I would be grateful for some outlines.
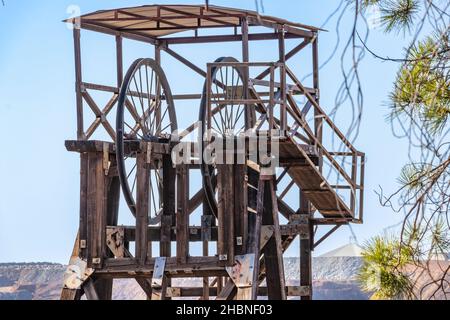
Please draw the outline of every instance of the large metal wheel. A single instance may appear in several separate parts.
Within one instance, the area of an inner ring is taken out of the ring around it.
[[[133,215],[136,216],[136,210],[137,152],[128,147],[134,142],[144,141],[153,142],[170,142],[172,132],[177,131],[177,122],[172,94],[166,77],[160,65],[154,59],[138,59],[130,67],[124,79],[119,96],[116,123],[116,152],[118,172],[124,197]],[[151,173],[149,198],[149,221],[151,225],[159,223],[163,205],[162,191],[163,193],[162,164],[158,162],[153,162],[150,167]]]
[[[220,103],[220,100],[235,100],[244,99],[243,71],[237,67],[231,66],[221,66],[212,69],[211,78],[211,91],[210,93],[213,98],[211,123],[208,123],[206,93],[207,95],[207,86],[205,82],[199,114],[199,120],[201,124],[202,144],[202,150],[205,150],[205,146],[212,141],[205,141],[205,134],[210,127],[212,136],[228,138],[238,136],[246,131],[246,114],[245,105],[241,104]],[[217,172],[215,164],[207,164],[204,158],[201,162],[201,170],[205,195],[208,203],[213,214],[217,215],[217,199],[216,195],[217,181]],[[223,57],[214,61],[219,63],[240,62],[234,58],[230,57]]]

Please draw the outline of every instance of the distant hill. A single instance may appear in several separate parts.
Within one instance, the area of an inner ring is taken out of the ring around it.
[[[361,249],[352,243],[317,257],[313,258],[313,282],[314,300],[369,300],[370,294],[362,292],[359,287],[356,277],[362,265]],[[63,277],[66,267],[60,264],[46,263],[8,263],[0,265],[0,300],[54,300],[59,299]],[[407,271],[412,279],[417,282],[417,287],[424,290],[417,290],[417,295],[421,292],[423,299],[431,297],[436,290],[436,285],[429,285],[434,279],[439,279],[444,271],[450,267],[450,262],[444,259],[440,261],[433,261],[429,263],[431,272],[420,271],[411,266]],[[114,300],[138,300],[145,299],[145,295],[135,281],[122,279],[114,281]],[[286,281],[288,285],[299,285],[299,258],[285,258],[285,267]],[[174,279],[173,286],[201,286],[201,281],[197,279]],[[439,299],[446,299],[439,291],[434,298]],[[448,275],[449,280],[446,284],[449,292],[450,275]]]
[[[25,264],[9,263],[0,265],[0,300],[53,300],[58,299],[66,267],[60,264],[40,263],[29,263]],[[355,279],[356,274],[360,267],[362,262],[360,257],[333,257],[322,258],[314,258],[313,266],[314,292],[315,299],[331,300],[336,299],[367,299],[368,295],[361,292]],[[116,280],[114,284],[116,289],[114,299],[123,300],[134,300],[145,299],[145,295],[134,280]],[[299,258],[285,258],[285,265],[286,278],[288,285],[299,285]],[[174,279],[174,286],[181,285],[196,286],[202,283],[189,279]]]

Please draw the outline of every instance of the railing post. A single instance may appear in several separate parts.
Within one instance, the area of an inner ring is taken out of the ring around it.
[[[286,86],[286,74],[285,65],[286,61],[285,48],[285,29],[284,25],[280,25],[278,29],[279,37],[279,60],[282,65],[279,66],[280,72],[280,90],[281,94],[280,99],[281,99],[280,110],[281,114],[280,115],[280,130],[284,133],[287,129],[287,114],[286,101],[287,97]]]
[[[319,67],[318,44],[318,39],[317,34],[312,44],[313,73],[313,85],[315,92],[314,98],[318,105],[320,104],[320,96],[319,73]],[[324,142],[323,141],[323,120],[322,115],[317,108],[314,109],[315,123],[315,135],[320,143]],[[319,166],[321,172],[323,168],[322,154],[320,154],[320,160]]]
[[[357,154],[353,152],[352,159],[352,168],[351,179],[352,183],[351,188],[351,206],[350,208],[353,215],[355,218],[356,211],[355,213],[356,205],[356,191],[357,181],[356,183],[357,175],[357,166],[358,158]]]
[[[118,35],[116,37],[116,54],[117,74],[117,87],[120,88],[122,84],[123,80],[123,45],[122,36]]]
[[[73,28],[74,42],[75,71],[76,79],[75,87],[76,89],[76,96],[77,118],[77,140],[87,140],[84,132],[83,104],[82,92],[81,88],[82,82],[82,73],[81,50],[81,31],[78,25],[74,24]]]
[[[212,119],[211,100],[211,79],[212,75],[211,64],[208,64],[207,68],[206,89],[206,97],[207,117],[207,129],[206,127],[207,133],[207,140],[208,142],[211,137],[210,138],[212,124],[211,123]]]
[[[270,66],[270,94],[269,101],[270,99],[269,108],[269,116],[268,114],[269,120],[269,134],[272,129],[274,129],[274,108],[275,104],[274,93],[274,88],[275,84],[274,83],[275,81],[274,66]]]

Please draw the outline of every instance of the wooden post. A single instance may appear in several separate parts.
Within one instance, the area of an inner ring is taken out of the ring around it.
[[[123,78],[123,43],[122,36],[118,35],[116,37],[116,54],[117,74],[117,85],[119,89],[122,84]]]
[[[241,20],[242,44],[242,60],[245,64],[249,62],[249,26],[247,18],[243,17]],[[249,129],[253,127],[256,120],[254,116],[254,110],[250,110],[251,104],[245,104],[245,115],[246,129]],[[249,67],[244,67],[243,74],[243,89],[244,93],[243,96],[243,100],[248,99],[249,89]]]
[[[303,192],[301,192],[300,197],[300,222],[303,232],[300,233],[300,286],[308,288],[309,295],[303,296],[302,295],[301,300],[312,300],[312,256],[313,236],[311,220],[311,204],[306,198]]]
[[[82,78],[81,48],[81,32],[79,26],[74,25],[73,33],[74,37],[74,47],[75,67],[75,71],[76,81],[75,85],[76,93],[77,122],[77,140],[84,140],[86,139],[84,131],[83,105],[82,90],[81,91]]]
[[[148,233],[149,217],[148,219],[151,192],[150,187],[150,171],[149,164],[147,162],[147,155],[144,151],[137,155],[137,164],[136,173],[137,177],[136,188],[137,192],[136,215],[136,230],[135,249],[136,251],[135,256],[139,265],[145,265],[147,260],[148,246]]]
[[[279,62],[283,63],[283,67],[280,67],[280,83],[281,99],[282,101],[280,107],[280,124],[281,124],[280,128],[284,133],[287,129],[287,114],[286,101],[287,97],[286,86],[286,72],[284,66],[286,62],[285,47],[285,30],[284,25],[280,25],[278,29],[279,37]]]
[[[176,221],[176,196],[175,192],[176,170],[173,166],[171,156],[166,154],[163,158],[163,204],[164,202],[163,210],[163,214],[161,222],[160,257],[171,257],[171,234],[172,226],[174,226]]]
[[[202,229],[202,247],[203,253],[202,251],[203,256],[209,256],[209,243],[211,240],[211,228],[214,224],[214,217],[208,202],[204,196],[203,203]],[[210,277],[203,277],[203,293],[202,300],[210,300]]]
[[[88,228],[87,205],[87,196],[88,174],[88,154],[83,152],[80,156],[80,221],[78,242],[79,250],[79,257],[85,260],[88,258],[87,248],[88,244]]]
[[[177,169],[177,209],[176,224],[177,246],[177,262],[180,264],[186,263],[189,255],[189,215],[188,211],[189,193],[189,169],[187,165],[180,165]]]
[[[155,60],[161,67],[161,46],[159,42],[158,41],[155,45]],[[157,83],[156,90],[156,105],[159,105],[159,100],[160,102],[162,90],[161,83]],[[160,107],[155,109],[155,123],[157,124],[161,122],[161,116],[162,118],[161,109]],[[156,133],[157,137],[160,134],[161,126],[154,126],[159,127]]]
[[[313,84],[315,91],[314,97],[316,102],[320,105],[320,97],[319,74],[319,67],[318,44],[318,37],[316,36],[312,44],[312,49],[313,71]],[[314,110],[315,119],[314,124],[315,135],[321,144],[323,140],[323,119],[317,109],[316,107]],[[319,168],[321,172],[323,168],[323,162],[322,155],[320,155],[319,160]]]
[[[106,183],[107,183],[103,165],[103,152],[90,152],[88,155],[88,172],[87,197],[88,245],[88,266],[92,268],[101,268],[105,257],[106,245],[105,241],[106,237],[106,212],[107,208],[106,195]]]
[[[107,195],[106,226],[117,226],[118,222],[118,218],[120,197],[120,182],[118,176],[114,176],[107,179],[107,189],[106,193]],[[113,288],[113,278],[102,278],[95,280],[94,285],[97,293],[100,300],[112,300]],[[115,256],[108,249],[104,256],[109,258],[113,258]],[[115,167],[115,160],[113,156],[112,159]]]
[[[220,261],[227,265],[234,263],[234,247],[233,234],[234,224],[233,220],[234,216],[233,207],[234,202],[233,195],[233,179],[229,179],[232,173],[231,165],[219,164],[217,165],[218,187],[218,231],[217,252]]]
[[[248,218],[247,207],[247,191],[246,174],[245,165],[240,164],[236,164],[234,167],[233,177],[234,177],[233,185],[234,195],[234,229],[235,233],[234,246],[234,250],[236,255],[240,255],[245,253],[245,246],[247,239]]]

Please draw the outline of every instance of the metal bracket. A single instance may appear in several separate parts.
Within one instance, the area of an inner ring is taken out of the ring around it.
[[[208,215],[204,215],[201,219],[201,237],[202,241],[211,241],[212,237],[211,232],[212,220],[212,216]]]
[[[253,283],[254,270],[255,258],[255,254],[249,254],[245,255],[241,255],[235,256],[235,263],[230,267],[226,267],[226,270],[232,280],[235,284],[237,288],[247,288],[252,287]]]
[[[292,225],[298,233],[301,240],[302,239],[303,240],[310,239],[310,219],[309,215],[299,214],[295,214],[290,216],[290,225]]]
[[[161,300],[165,299],[166,293],[166,287],[165,283],[166,283],[165,271],[166,261],[166,257],[160,257],[156,258],[154,270],[152,279],[151,283],[152,289],[152,300]]]
[[[90,268],[87,268],[87,262],[78,257],[75,257],[70,260],[69,266],[68,266],[64,275],[64,288],[72,290],[76,290],[81,288],[81,287],[89,278],[93,274],[94,270]]]
[[[219,255],[219,261],[227,261],[228,259],[228,255],[224,254],[226,255]]]
[[[117,259],[118,258],[124,257],[124,242],[125,232],[124,228],[118,227],[111,227],[106,229],[106,242],[108,247]]]
[[[261,227],[261,228],[260,249],[263,249],[266,245],[267,243],[273,235],[274,231],[274,226],[272,225],[265,225]]]

